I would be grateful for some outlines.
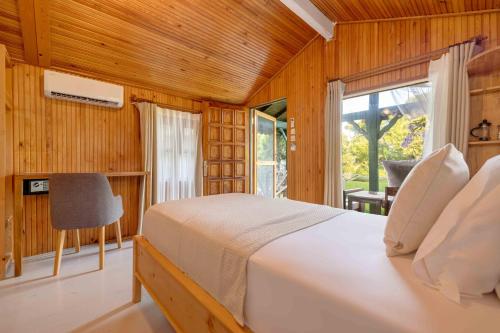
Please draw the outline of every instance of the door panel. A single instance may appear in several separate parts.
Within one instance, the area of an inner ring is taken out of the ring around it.
[[[221,107],[205,102],[203,104],[203,152],[205,164],[204,171],[204,195],[210,195],[235,192],[248,193],[248,122],[246,118],[248,114],[247,110],[227,106]]]
[[[247,193],[246,190],[246,181],[241,178],[236,178],[234,182],[234,192],[237,193]]]
[[[255,111],[254,142],[254,152],[255,159],[254,168],[254,183],[255,193],[267,197],[275,197],[276,189],[276,168],[277,164],[276,157],[276,118],[273,117],[259,111]]]

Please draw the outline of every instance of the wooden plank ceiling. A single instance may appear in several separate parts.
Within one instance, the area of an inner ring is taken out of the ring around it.
[[[45,67],[60,68],[118,81],[128,82],[176,93],[180,95],[236,103],[242,103],[281,68],[317,34],[278,0],[213,1],[199,0],[106,0],[0,0],[0,43],[5,43],[14,59]]]
[[[223,1],[189,0],[0,0],[0,42],[6,45],[13,59],[35,65],[67,70],[113,81],[147,87],[184,96],[239,104],[244,102],[277,72],[317,34],[278,0],[227,0]],[[451,13],[499,8],[500,0],[311,0],[315,5],[333,20],[338,22]]]
[[[338,22],[368,20],[374,20],[394,18],[449,14],[500,8],[500,0],[311,0],[320,10],[332,20]]]

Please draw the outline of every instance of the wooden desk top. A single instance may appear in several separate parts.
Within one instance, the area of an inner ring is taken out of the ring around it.
[[[147,172],[143,171],[133,171],[129,172],[97,172],[103,174],[107,176],[108,177],[129,177],[144,176],[148,174]],[[14,175],[17,178],[29,179],[29,178],[33,179],[34,178],[48,178],[51,174],[55,174],[57,172],[33,173],[27,172],[29,173],[18,173]],[[75,172],[67,172],[70,173],[77,173]],[[86,172],[81,172],[84,173]]]

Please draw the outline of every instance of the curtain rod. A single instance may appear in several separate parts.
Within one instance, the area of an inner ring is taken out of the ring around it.
[[[476,43],[480,43],[488,38],[480,35],[464,41],[463,42],[454,44],[447,47],[432,51],[428,53],[401,61],[396,63],[389,64],[372,69],[345,76],[345,77],[329,80],[329,82],[340,80],[345,83],[348,83],[365,79],[397,70],[421,64],[434,60],[438,58],[445,53],[449,51],[449,48],[458,45],[465,43],[475,41]]]
[[[130,100],[133,105],[144,102],[147,103],[151,103],[156,105],[162,108],[166,108],[184,112],[195,113],[199,113],[203,112],[200,110],[196,110],[184,107],[169,104],[156,102],[156,101],[143,98],[139,98],[135,95],[131,95]]]

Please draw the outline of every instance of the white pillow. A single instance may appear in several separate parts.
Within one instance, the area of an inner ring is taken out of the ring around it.
[[[388,217],[384,240],[386,244],[386,251],[388,256],[411,253],[417,249],[443,210],[449,202],[465,185],[469,179],[469,169],[461,153],[452,144],[448,144],[425,158],[414,167],[403,183],[396,196]]]
[[[445,209],[421,245],[415,257],[412,267],[417,276],[425,282],[438,288],[448,297],[455,301],[460,302],[460,294],[477,296],[493,291],[500,281],[500,155],[488,160],[485,164],[466,186],[452,201]]]

